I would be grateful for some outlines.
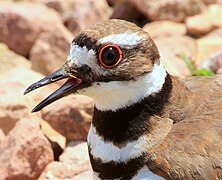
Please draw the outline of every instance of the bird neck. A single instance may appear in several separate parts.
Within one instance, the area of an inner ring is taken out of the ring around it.
[[[102,111],[95,107],[92,123],[88,136],[88,143],[90,160],[94,173],[95,177],[103,179],[130,179],[133,177],[150,177],[150,179],[163,179],[153,173],[146,167],[149,150],[157,148],[162,143],[172,127],[173,122],[179,121],[183,119],[184,105],[179,111],[177,107],[181,104],[181,98],[183,95],[188,102],[190,92],[186,87],[186,86],[177,79],[167,74],[165,81],[160,91],[144,98],[140,101],[131,105],[131,106],[119,109],[116,111]],[[184,104],[188,103],[183,101]]]
[[[171,93],[172,87],[172,83],[170,75],[167,75],[163,86],[161,90],[157,93],[146,97],[139,102],[135,103],[128,107],[123,108],[116,111],[104,111],[100,110],[95,107],[94,110],[94,114],[92,122],[92,126],[95,127],[97,133],[106,141],[110,141],[115,144],[120,145],[118,144],[123,144],[131,140],[135,140],[143,134],[149,129],[149,117],[155,115],[160,116],[162,113],[162,111],[167,103]]]
[[[95,176],[104,179],[130,179],[138,174],[142,175],[138,172],[145,170],[143,176],[146,177],[151,174],[152,178],[156,178],[157,176],[148,170],[145,165],[147,161],[146,156],[148,149],[161,143],[170,130],[172,123],[170,120],[163,120],[153,115],[160,116],[171,95],[172,84],[170,76],[167,75],[162,89],[156,94],[147,96],[142,100],[128,107],[123,108],[116,111],[104,111],[100,110],[95,107],[92,123],[88,136],[89,155],[91,163]]]

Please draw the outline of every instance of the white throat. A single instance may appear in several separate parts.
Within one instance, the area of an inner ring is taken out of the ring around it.
[[[165,69],[164,68],[161,63],[159,64],[155,64],[153,68],[153,71],[143,76],[135,81],[121,81],[101,82],[97,82],[95,83],[91,86],[87,88],[83,89],[77,92],[86,95],[94,99],[96,108],[103,111],[108,110],[116,111],[117,110],[131,105],[140,101],[144,98],[155,93],[157,93],[161,90],[165,80],[167,74]]]

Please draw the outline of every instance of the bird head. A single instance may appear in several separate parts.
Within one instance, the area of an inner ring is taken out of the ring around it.
[[[74,39],[71,45],[69,54],[65,63],[61,68],[48,76],[33,84],[26,89],[25,94],[35,89],[66,78],[67,80],[60,88],[46,98],[33,109],[33,112],[38,111],[49,104],[61,98],[70,94],[82,94],[92,97],[95,101],[95,106],[102,110],[112,110],[114,111],[120,108],[123,108],[137,102],[146,96],[153,94],[160,90],[165,80],[166,72],[160,62],[160,58],[158,50],[155,44],[147,32],[138,27],[134,24],[121,20],[117,20],[113,19],[100,22],[80,32]]]

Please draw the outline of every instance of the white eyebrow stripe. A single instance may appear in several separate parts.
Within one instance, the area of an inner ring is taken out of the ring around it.
[[[122,47],[127,46],[133,46],[145,40],[145,37],[143,37],[139,35],[137,34],[139,33],[130,33],[128,30],[126,33],[122,34],[114,34],[107,36],[103,38],[98,41],[99,43],[104,44],[108,43],[115,44]]]

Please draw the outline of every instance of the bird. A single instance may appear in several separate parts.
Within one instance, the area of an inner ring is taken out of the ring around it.
[[[80,94],[88,96],[94,99],[94,111],[87,139],[90,160],[94,179],[144,180],[159,180],[163,179],[184,180],[202,180],[222,179],[222,80],[222,76],[212,76],[206,77],[194,76],[180,79],[169,74],[162,64],[160,55],[157,46],[149,34],[134,24],[124,20],[111,19],[101,21],[81,31],[73,40],[70,47],[70,51],[64,64],[61,68],[28,87],[23,94],[27,94],[35,89],[66,78],[65,83],[57,90],[37,105],[32,112],[36,112],[53,102],[65,96],[72,94]]]

